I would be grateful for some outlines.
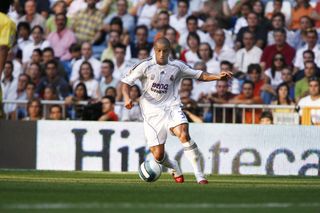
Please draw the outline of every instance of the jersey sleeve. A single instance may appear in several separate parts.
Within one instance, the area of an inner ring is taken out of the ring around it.
[[[130,69],[130,71],[120,80],[124,83],[131,85],[131,86],[134,85],[135,81],[139,79],[143,76],[144,72],[144,64],[139,64],[134,66]]]
[[[4,45],[9,47],[10,49],[13,45],[15,40],[15,35],[16,31],[15,28],[15,24],[10,21],[6,21],[1,27],[0,25],[0,46],[2,46]]]
[[[190,66],[181,61],[180,60],[179,65],[181,69],[182,78],[188,78],[199,79],[203,71],[199,70],[192,69]]]

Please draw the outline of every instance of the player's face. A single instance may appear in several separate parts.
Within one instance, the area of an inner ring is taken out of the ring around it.
[[[160,43],[156,43],[154,48],[155,52],[156,60],[158,64],[163,65],[167,64],[168,63],[168,59],[170,52],[170,47],[167,45]]]

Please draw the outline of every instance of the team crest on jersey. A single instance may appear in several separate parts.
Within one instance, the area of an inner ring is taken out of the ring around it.
[[[174,81],[174,76],[172,74],[170,77],[171,82],[172,81]]]

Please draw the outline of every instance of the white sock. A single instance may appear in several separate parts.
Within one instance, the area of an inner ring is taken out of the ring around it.
[[[181,174],[182,176],[182,173],[179,167],[177,162],[175,161],[171,161],[166,153],[165,155],[164,153],[164,156],[162,160],[158,161],[155,158],[155,160],[157,163],[162,165],[170,169],[171,169],[171,171],[174,175],[176,177],[180,176]]]
[[[184,146],[184,153],[187,158],[192,165],[192,166],[194,170],[194,174],[195,172],[196,177],[200,175],[201,176],[203,176],[203,173],[201,168],[200,159],[199,151],[196,143],[192,140],[189,141],[181,144]]]

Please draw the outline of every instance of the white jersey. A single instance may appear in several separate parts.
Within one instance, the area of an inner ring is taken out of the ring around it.
[[[195,70],[190,67],[183,62],[178,60],[172,60],[170,59],[166,65],[160,65],[156,63],[155,55],[146,59],[142,61],[133,67],[129,72],[121,81],[127,84],[133,85],[135,81],[139,79],[142,84],[142,95],[140,99],[140,105],[142,110],[145,115],[152,114],[156,112],[160,109],[164,110],[170,108],[181,105],[179,93],[180,83],[183,78],[192,78],[197,79],[201,76],[202,72],[201,70]]]

